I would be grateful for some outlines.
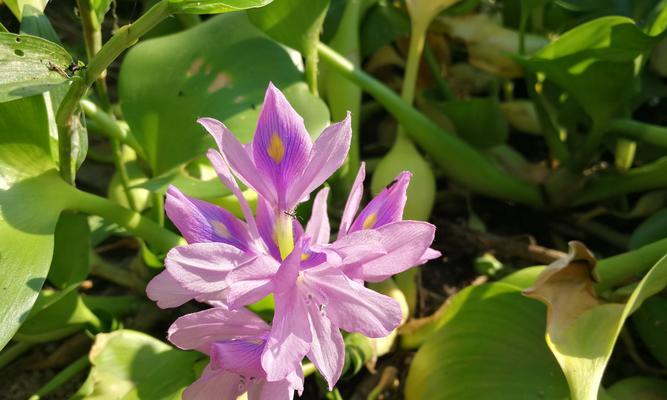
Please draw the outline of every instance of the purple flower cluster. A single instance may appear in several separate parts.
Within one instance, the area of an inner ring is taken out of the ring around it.
[[[292,216],[296,207],[338,169],[345,160],[351,140],[350,117],[325,129],[313,144],[301,119],[280,91],[269,84],[253,141],[245,146],[219,121],[208,118],[198,120],[215,139],[220,151],[209,150],[208,155],[221,180],[238,199],[245,221],[218,206],[186,196],[173,186],[168,189],[166,204],[167,214],[190,244],[170,250],[165,261],[166,268],[149,283],[146,293],[162,308],[177,307],[191,300],[208,303],[212,308],[178,318],[169,330],[169,340],[181,349],[196,349],[210,356],[210,362],[200,379],[185,390],[183,399],[235,399],[246,391],[249,399],[292,399],[295,391],[303,391],[302,361],[305,356],[314,364],[332,388],[340,377],[344,362],[344,343],[340,330],[360,333],[371,338],[385,337],[401,323],[401,309],[395,300],[364,287],[364,282],[377,282],[438,256],[438,252],[429,248],[434,238],[434,226],[426,222],[401,221],[410,174],[406,171],[359,212],[365,172],[362,165],[353,186],[343,213],[337,238],[331,243],[327,204],[328,188],[321,189],[314,199],[312,215],[305,228]],[[271,294],[275,297],[275,312],[271,326],[244,307]],[[257,211],[254,216],[235,179],[258,193]]]

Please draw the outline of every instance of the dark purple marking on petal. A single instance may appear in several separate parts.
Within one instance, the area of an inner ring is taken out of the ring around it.
[[[252,152],[257,174],[267,177],[266,181],[270,182],[276,195],[277,205],[282,211],[292,209],[295,204],[289,204],[287,198],[289,189],[303,173],[308,163],[312,143],[304,124],[302,117],[298,115],[281,92],[270,83],[265,96],[263,105],[259,117],[255,134],[252,143]],[[264,196],[273,202],[271,196]]]
[[[247,225],[239,220],[230,212],[220,207],[207,202],[186,196],[175,187],[170,185],[167,193],[165,209],[169,218],[177,227],[188,243],[209,242],[220,242],[229,244],[245,251],[249,248],[250,239]]]
[[[374,198],[369,203],[359,214],[347,233],[365,229],[375,229],[387,224],[401,220],[407,198],[406,191],[412,174],[408,172],[403,172],[396,178],[396,182],[389,187],[385,189]]]

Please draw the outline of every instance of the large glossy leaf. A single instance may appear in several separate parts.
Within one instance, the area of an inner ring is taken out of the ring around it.
[[[244,13],[233,13],[219,16],[184,32],[143,42],[129,52],[121,68],[119,88],[123,113],[137,139],[145,151],[154,175],[160,175],[204,153],[206,149],[214,146],[213,142],[195,121],[198,117],[207,116],[221,120],[245,143],[252,137],[265,90],[269,81],[282,89],[299,113],[303,115],[309,132],[316,135],[328,124],[329,114],[323,102],[309,93],[300,73],[287,50],[269,39],[249,23]],[[196,47],[196,43],[207,43]]]
[[[27,316],[47,275],[53,251],[53,235],[59,215],[66,204],[68,198],[62,193],[68,189],[55,170],[55,166],[49,155],[48,123],[44,101],[41,95],[0,104],[0,191],[0,269],[2,273],[0,280],[0,349],[4,346]]]
[[[543,271],[532,288],[525,291],[527,295],[543,301],[549,308],[547,323],[546,340],[550,348],[556,357],[569,383],[573,400],[589,400],[597,398],[601,380],[615,343],[627,317],[640,307],[647,298],[663,290],[667,284],[667,257],[661,258],[645,276],[633,292],[626,303],[607,303],[598,298],[593,289],[593,269],[596,261],[583,245],[573,242],[568,256],[553,263]]]
[[[312,54],[316,51],[316,47],[329,4],[329,0],[275,0],[269,5],[259,9],[247,11],[251,21],[271,37],[276,40],[298,50],[306,55]]]
[[[628,100],[636,90],[636,60],[651,49],[656,43],[656,39],[643,33],[630,18],[616,16],[599,18],[578,26],[564,34],[530,58],[521,62],[525,67],[542,74],[576,99],[579,104],[595,121],[602,122],[613,114],[623,102]]]
[[[442,315],[445,323],[417,352],[408,375],[405,391],[406,400],[423,400],[474,399],[478,400],[555,399],[566,398],[569,389],[556,361],[544,342],[543,335],[545,308],[538,304],[533,304],[521,295],[519,288],[502,283],[493,283],[467,288],[456,295]]]
[[[177,13],[202,14],[214,14],[231,12],[260,7],[264,6],[272,2],[273,0],[194,0],[169,0],[169,4],[172,12]]]
[[[35,36],[6,33],[0,33],[0,79],[0,102],[4,102],[41,93],[53,89],[68,79],[66,70],[72,61],[72,58],[66,50],[52,42]]]
[[[82,281],[86,278],[90,269],[90,262],[89,257],[91,249],[90,238],[90,231],[87,215],[66,212],[62,213],[56,226],[54,248],[53,256],[47,279],[56,287],[62,289]]]
[[[194,352],[185,352],[174,348],[144,333],[128,330],[120,330],[107,334],[98,334],[89,355],[92,367],[87,383],[74,398],[83,398],[91,400],[121,399],[125,400],[152,399],[180,399],[180,392],[195,379],[193,364],[200,354]]]

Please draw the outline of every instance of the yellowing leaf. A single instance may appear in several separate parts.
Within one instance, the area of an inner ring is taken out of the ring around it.
[[[571,242],[568,256],[549,265],[538,277],[533,287],[525,290],[524,294],[544,302],[548,306],[546,337],[546,342],[558,361],[567,379],[573,400],[596,400],[602,377],[617,338],[627,317],[637,309],[645,299],[662,290],[667,284],[667,257],[663,257],[646,275],[634,290],[625,304],[604,302],[597,295],[593,287],[595,280],[594,270],[596,262],[591,253],[580,242]]]

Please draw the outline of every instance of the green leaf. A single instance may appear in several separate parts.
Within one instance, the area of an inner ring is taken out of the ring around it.
[[[66,71],[72,60],[68,52],[58,45],[52,42],[35,36],[6,33],[0,33],[0,63],[3,67],[0,71],[0,103],[30,96],[53,89],[68,79]]]
[[[0,288],[0,349],[4,346],[25,319],[35,300],[47,275],[51,261],[54,243],[54,233],[60,212],[64,209],[68,201],[69,186],[61,180],[49,155],[48,121],[43,96],[36,96],[0,104],[0,190],[0,256],[0,269],[4,277]]]
[[[400,4],[390,1],[378,1],[368,12],[363,20],[364,28],[360,33],[360,41],[361,53],[363,57],[367,57],[389,43],[400,37],[409,35],[410,31],[410,22],[409,18],[400,8]]]
[[[544,266],[534,266],[521,269],[507,276],[500,280],[500,282],[515,286],[520,289],[525,289],[532,286],[539,275],[544,269]]]
[[[20,33],[36,36],[43,38],[59,45],[61,44],[60,40],[48,18],[43,12],[43,11],[31,6],[25,6],[23,10],[23,14],[21,22]]]
[[[508,136],[509,131],[507,122],[497,100],[490,98],[477,98],[475,99],[457,100],[444,103],[443,106],[445,113],[456,127],[456,131],[460,137],[472,145],[479,148],[489,148],[504,143]]]
[[[159,176],[205,153],[206,149],[214,147],[213,141],[195,121],[199,117],[207,116],[221,120],[244,142],[248,142],[253,134],[262,100],[269,80],[284,91],[288,99],[302,116],[311,135],[317,135],[329,123],[329,115],[325,104],[318,98],[310,94],[288,51],[266,37],[249,23],[244,12],[217,16],[184,32],[143,42],[132,49],[125,58],[120,72],[119,93],[124,116],[146,154],[154,175]],[[206,46],[193,46],[192,43],[206,43]]]
[[[523,292],[545,303],[549,309],[546,334],[548,344],[558,361],[569,383],[573,400],[593,400],[597,398],[601,380],[615,343],[627,317],[635,311],[649,297],[663,290],[667,284],[667,256],[658,261],[637,286],[625,304],[603,302],[596,295],[592,287],[595,261],[590,253],[581,243],[571,242],[570,255],[551,264],[538,278],[533,288]]]
[[[4,2],[11,11],[17,18],[18,20],[22,22],[23,13],[26,7],[31,7],[43,12],[49,0],[5,0]]]
[[[667,396],[667,381],[648,377],[630,377],[617,382],[607,389],[607,394],[616,400],[664,400]]]
[[[537,73],[541,73],[575,98],[579,104],[594,121],[603,122],[617,111],[620,105],[628,100],[637,90],[637,67],[635,63],[639,57],[646,54],[656,43],[656,38],[648,36],[641,31],[630,18],[616,16],[609,16],[596,19],[573,28],[542,49],[529,59],[516,59],[524,66]]]
[[[667,209],[663,209],[646,219],[635,229],[630,238],[629,245],[629,249],[633,250],[666,237],[667,237]]]
[[[657,296],[646,300],[642,306],[633,314],[632,319],[636,331],[648,350],[656,360],[660,362],[663,366],[667,367],[667,341],[664,340],[667,336],[667,299]]]
[[[329,4],[329,0],[275,0],[269,5],[260,9],[247,11],[251,22],[275,40],[300,51],[304,55],[308,56],[315,53],[319,37]]]
[[[502,283],[492,283],[466,288],[455,296],[441,317],[446,322],[417,352],[408,374],[405,390],[405,400],[491,399],[496,400],[536,399],[557,399],[566,398],[569,389],[556,361],[544,342],[543,332],[545,311],[543,306],[532,303],[522,296],[518,288]]]
[[[274,0],[188,0],[169,0],[169,4],[170,8],[173,13],[206,14],[212,14],[225,13],[244,10],[254,8],[262,7],[272,2]]]
[[[195,380],[193,365],[200,354],[194,352],[185,352],[174,348],[146,334],[130,330],[119,330],[108,334],[98,334],[89,355],[92,367],[85,390],[87,393],[78,392],[88,400],[121,399],[125,400],[152,399],[180,399],[181,390]]]
[[[90,230],[88,222],[88,217],[82,214],[63,212],[56,226],[55,235],[54,251],[48,275],[48,280],[55,286],[61,289],[80,282],[86,278],[90,270],[90,266],[89,255],[91,250],[90,237]]]
[[[86,305],[76,290],[76,284],[60,292],[46,289],[41,292],[29,317],[14,336],[16,340],[31,342],[43,342],[61,339],[83,329],[86,324],[99,325],[99,320]]]
[[[136,186],[144,188],[154,192],[164,194],[168,189],[169,185],[174,185],[185,194],[189,196],[196,197],[201,199],[225,196],[231,193],[220,181],[217,177],[204,180],[193,177],[187,174],[188,173],[181,168],[170,171],[162,175],[146,181]]]
[[[94,11],[95,15],[95,19],[93,20],[93,24],[96,24],[95,28],[99,30],[103,22],[105,14],[107,13],[110,7],[112,0],[85,0],[90,2],[90,8]]]

